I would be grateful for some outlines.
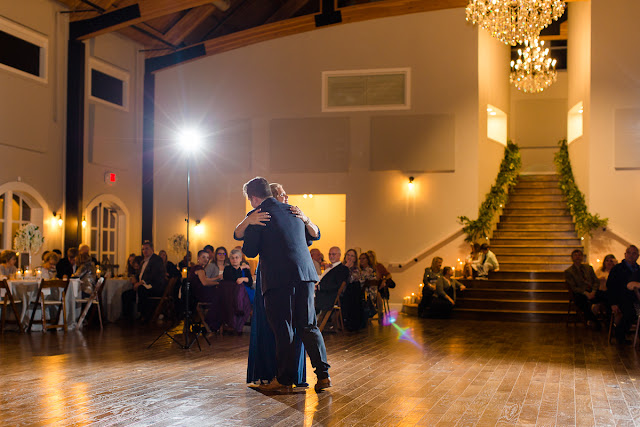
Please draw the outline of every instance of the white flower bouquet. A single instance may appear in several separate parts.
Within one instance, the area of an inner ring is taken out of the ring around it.
[[[182,234],[174,234],[173,236],[169,237],[168,241],[170,250],[177,255],[182,255],[186,253],[187,245],[186,237]]]
[[[16,233],[14,240],[14,249],[19,252],[29,254],[29,260],[31,263],[31,255],[39,252],[44,242],[44,237],[39,227],[31,223],[29,223],[21,227]]]

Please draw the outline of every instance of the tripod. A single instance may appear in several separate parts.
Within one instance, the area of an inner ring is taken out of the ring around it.
[[[183,281],[184,316],[183,314],[184,322],[183,331],[184,343],[179,340],[168,332],[173,328],[170,327],[161,333],[147,348],[148,349],[162,337],[166,335],[183,349],[190,349],[195,342],[201,352],[201,349],[198,337],[202,336],[210,347],[211,344],[204,334],[202,326],[199,322],[192,322],[192,316],[191,305],[189,300],[190,294],[190,283],[188,277]],[[187,222],[186,241],[186,252],[185,259],[188,269],[189,263],[189,243],[190,211],[189,199],[190,191],[190,156],[187,155],[187,218],[184,220]],[[193,338],[190,341],[190,334],[193,334]]]

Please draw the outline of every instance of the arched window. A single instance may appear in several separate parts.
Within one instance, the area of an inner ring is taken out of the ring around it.
[[[18,193],[13,193],[12,196],[11,213],[12,211],[11,220],[11,240],[22,226],[31,222],[31,213],[32,209],[28,202],[24,199],[22,195]],[[19,266],[28,265],[29,261],[29,257],[28,253],[20,253]]]
[[[90,244],[92,255],[102,263],[107,258],[111,264],[117,263],[118,257],[118,212],[112,207],[104,203],[100,203],[91,210],[90,237]]]

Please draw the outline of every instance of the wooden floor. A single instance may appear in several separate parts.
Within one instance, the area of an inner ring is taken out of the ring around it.
[[[210,348],[181,350],[164,339],[150,350],[145,348],[159,332],[110,326],[102,333],[96,330],[65,334],[52,332],[21,335],[10,333],[0,337],[0,425],[159,425],[193,426],[394,425],[578,425],[640,425],[640,354],[629,346],[622,349],[607,345],[605,332],[586,331],[582,325],[509,323],[452,320],[424,320],[400,316],[396,326],[370,326],[368,330],[355,334],[325,336],[334,387],[317,395],[311,387],[289,395],[266,395],[245,385],[246,360],[249,337],[216,336]]]

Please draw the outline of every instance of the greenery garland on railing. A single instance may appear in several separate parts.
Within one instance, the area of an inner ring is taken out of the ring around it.
[[[477,220],[472,220],[466,216],[459,216],[458,221],[464,226],[463,231],[466,235],[465,241],[472,242],[488,237],[491,230],[493,218],[498,210],[507,203],[509,189],[516,185],[521,165],[521,157],[518,146],[509,140],[504,150],[504,156],[495,183],[487,194],[479,209]]]
[[[600,218],[598,214],[593,215],[588,213],[584,195],[578,188],[575,182],[569,157],[567,141],[564,139],[558,142],[560,148],[554,156],[554,160],[560,179],[560,187],[566,199],[571,214],[575,223],[576,231],[580,237],[590,234],[594,229],[607,226],[608,218]]]

